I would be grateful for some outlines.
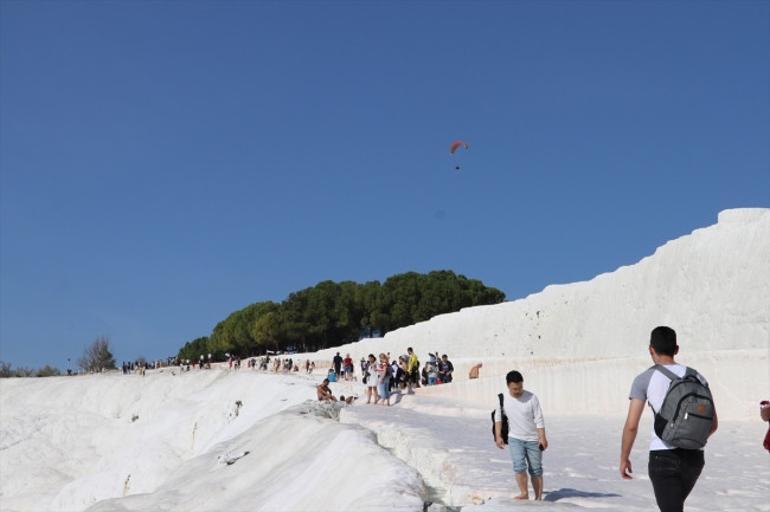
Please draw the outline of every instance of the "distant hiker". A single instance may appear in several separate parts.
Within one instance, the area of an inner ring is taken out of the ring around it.
[[[305,372],[309,374],[310,372],[310,360],[308,359],[305,364]]]
[[[337,352],[332,361],[333,365],[333,367],[337,376],[341,376],[341,368],[343,360],[339,352]]]
[[[367,358],[366,368],[363,379],[366,386],[367,400],[367,404],[373,403],[376,404],[379,399],[377,387],[378,387],[378,375],[376,366],[377,362],[376,358],[372,353]]]
[[[631,479],[632,468],[630,456],[646,400],[655,415],[649,455],[648,474],[652,484],[657,504],[661,512],[681,512],[687,497],[693,488],[704,466],[704,456],[702,448],[709,436],[717,430],[718,421],[706,380],[694,370],[676,363],[674,357],[679,351],[675,331],[669,327],[661,326],[652,330],[648,351],[655,365],[639,375],[634,379],[629,396],[630,400],[627,419],[623,429],[619,471],[623,479]],[[669,408],[675,409],[677,413],[669,414]]]
[[[507,391],[497,396],[495,414],[495,440],[497,447],[504,450],[504,445],[508,444],[514,472],[520,493],[513,499],[522,500],[529,500],[527,470],[531,477],[535,500],[542,500],[543,484],[542,453],[548,446],[544,425],[543,415],[537,396],[523,388],[523,377],[520,372],[513,370],[506,375]],[[508,431],[507,440],[503,436],[503,421],[507,421]],[[502,394],[502,411],[500,401]]]
[[[337,400],[332,393],[329,387],[329,379],[324,379],[321,384],[317,387],[317,397],[319,401],[337,401]]]
[[[312,374],[315,370],[315,368],[316,366],[314,361],[311,361],[310,367],[309,369],[309,373]]]
[[[484,365],[480,362],[470,368],[469,375],[469,379],[475,379],[479,378],[479,372],[480,368]]]
[[[327,379],[330,382],[336,382],[337,380],[337,375],[333,369],[331,368],[328,370]]]
[[[377,402],[382,401],[388,406],[390,406],[390,386],[391,372],[388,357],[385,353],[379,353],[379,362],[376,370],[378,378],[377,394],[379,395]]]
[[[448,356],[444,353],[441,357],[438,368],[439,368],[438,376],[441,383],[448,383],[452,382],[452,374],[454,370],[453,364],[448,360]]]
[[[398,383],[398,378],[400,370],[398,362],[394,358],[390,365],[390,372],[389,391],[392,393],[395,388],[396,390]]]
[[[345,380],[350,381],[353,377],[353,373],[354,369],[353,360],[348,352],[343,360],[343,369]]]
[[[413,387],[420,387],[420,382],[419,361],[412,347],[408,347],[407,351],[408,355],[407,369],[407,373],[409,377],[408,384],[408,393],[413,394]]]
[[[760,402],[760,416],[763,421],[770,422],[770,401],[766,400]],[[766,450],[770,451],[770,426],[769,424],[767,433],[765,437],[763,445]]]
[[[427,385],[435,385],[438,377],[438,367],[435,358],[433,358],[433,362],[431,362],[427,365]]]
[[[408,357],[405,355],[401,355],[398,360],[399,371],[397,374],[397,384],[400,390],[406,389],[408,387],[411,377],[408,372]]]

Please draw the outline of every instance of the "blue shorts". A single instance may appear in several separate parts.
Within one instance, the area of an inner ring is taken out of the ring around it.
[[[390,383],[386,380],[387,381],[382,381],[378,384],[377,389],[379,397],[383,399],[388,399],[390,395],[389,384]]]
[[[508,438],[510,455],[513,463],[513,470],[517,473],[523,473],[528,471],[531,476],[542,476],[543,472],[542,467],[542,453],[539,447],[539,441],[524,441],[513,438]]]

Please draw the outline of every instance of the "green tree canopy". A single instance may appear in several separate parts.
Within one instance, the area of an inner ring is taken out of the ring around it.
[[[505,294],[497,289],[485,286],[481,281],[467,278],[450,271],[436,271],[426,274],[410,272],[392,276],[383,283],[372,281],[366,283],[323,281],[312,287],[291,293],[283,302],[258,302],[234,312],[215,326],[210,336],[198,338],[186,343],[179,351],[179,358],[195,360],[211,352],[220,361],[226,353],[235,353],[243,356],[291,348],[303,351],[311,351],[357,340],[363,333],[378,331],[383,334],[389,331],[427,320],[439,314],[454,312],[466,307],[499,303],[505,300]]]

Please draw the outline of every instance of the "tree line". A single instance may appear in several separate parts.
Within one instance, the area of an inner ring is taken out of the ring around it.
[[[36,369],[28,367],[13,367],[11,363],[3,361],[0,361],[0,378],[23,377],[42,377],[57,376],[61,375],[61,371],[58,368],[48,365]]]
[[[116,369],[115,360],[109,348],[109,338],[101,335],[85,348],[82,356],[78,359],[77,364],[81,371],[85,373],[96,372],[100,372],[103,370],[112,370]],[[46,365],[37,369],[26,367],[13,367],[11,363],[0,360],[0,378],[23,377],[42,377],[59,376],[63,374],[59,369],[50,365]],[[71,374],[71,370],[68,368],[66,373]]]
[[[374,332],[383,335],[387,332],[470,306],[496,304],[505,301],[505,294],[498,289],[485,286],[480,280],[472,279],[444,270],[423,274],[411,272],[391,276],[382,283],[374,281],[364,283],[323,281],[314,286],[292,293],[282,302],[263,301],[252,304],[232,313],[216,325],[210,335],[190,340],[179,351],[178,358],[196,360],[203,354],[211,353],[219,361],[228,353],[245,356],[293,349],[304,352],[322,349],[357,340]]]

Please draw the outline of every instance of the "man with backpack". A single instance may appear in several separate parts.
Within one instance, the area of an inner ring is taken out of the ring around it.
[[[513,370],[506,375],[507,392],[499,394],[497,406],[492,415],[494,424],[495,442],[498,448],[502,449],[508,444],[516,480],[520,491],[519,495],[515,496],[516,500],[529,500],[527,470],[532,479],[532,485],[536,500],[542,500],[543,484],[542,453],[548,446],[544,425],[543,415],[537,396],[523,388],[523,377],[520,372]]]
[[[648,472],[660,512],[682,512],[685,500],[693,488],[704,466],[703,449],[710,435],[716,431],[718,426],[717,415],[706,379],[696,371],[676,363],[674,359],[679,350],[675,331],[669,327],[661,326],[653,329],[650,340],[649,353],[655,365],[636,377],[631,387],[628,415],[623,431],[619,471],[623,479],[631,479],[632,469],[630,455],[637,433],[646,400],[655,415],[650,447]]]

